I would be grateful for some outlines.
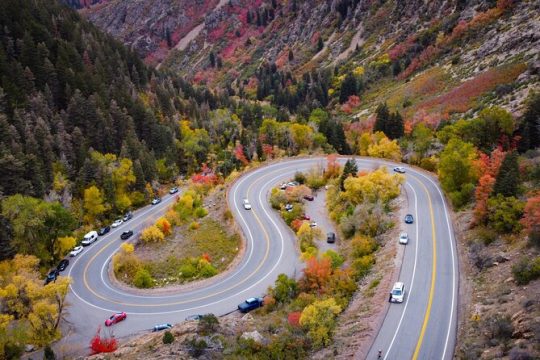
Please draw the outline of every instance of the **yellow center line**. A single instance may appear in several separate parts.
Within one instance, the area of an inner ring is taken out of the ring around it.
[[[416,346],[413,356],[413,360],[417,360],[419,355],[420,350],[422,345],[428,322],[429,322],[430,314],[433,301],[435,285],[436,275],[437,252],[436,247],[436,235],[435,228],[434,215],[431,197],[428,190],[424,184],[420,181],[418,181],[424,189],[428,197],[429,206],[430,210],[432,233],[432,256],[433,260],[432,265],[432,270],[431,285],[428,302],[421,330]]]
[[[89,285],[87,279],[88,268],[95,259],[100,254],[111,245],[114,243],[111,242],[102,248],[90,259],[85,267],[84,272],[83,281],[86,288],[95,296],[101,299],[109,302],[126,306],[143,307],[171,306],[189,303],[194,301],[203,300],[226,292],[242,284],[247,281],[257,273],[267,260],[270,248],[270,239],[269,234],[254,210],[251,210],[256,220],[262,229],[266,243],[266,251],[263,259],[254,271],[242,280],[232,286],[217,292],[193,299],[169,303],[151,304],[136,304],[121,302],[107,298],[95,292]],[[258,181],[254,181],[248,188],[247,193],[249,193],[251,189]]]

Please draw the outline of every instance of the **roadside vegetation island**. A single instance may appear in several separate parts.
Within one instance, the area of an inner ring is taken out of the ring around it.
[[[197,1],[1,0],[0,15],[0,358],[74,358],[108,353],[132,359],[169,358],[282,359],[407,358],[512,359],[540,359],[540,127],[540,8],[535,1],[501,0],[402,2],[391,0],[203,0]]]

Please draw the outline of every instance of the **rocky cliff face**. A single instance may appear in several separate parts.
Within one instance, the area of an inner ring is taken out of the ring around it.
[[[115,0],[104,2],[93,0],[70,0],[70,3],[92,2],[97,4],[83,9],[81,13],[98,26],[138,51],[148,63],[156,65],[166,57],[172,47],[202,21],[205,15],[218,4],[218,0],[163,0],[153,1],[143,0],[129,1]]]

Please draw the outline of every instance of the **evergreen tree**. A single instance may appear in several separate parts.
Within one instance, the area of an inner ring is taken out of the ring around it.
[[[540,93],[536,93],[530,98],[525,112],[522,119],[518,132],[520,139],[518,145],[518,150],[522,153],[530,149],[534,149],[540,147]]]
[[[16,251],[11,244],[12,236],[12,230],[10,222],[4,216],[0,215],[0,261],[11,259],[15,255]],[[1,207],[0,212],[1,214]]]
[[[324,42],[321,36],[319,36],[317,43],[317,52],[321,51],[324,47]]]
[[[379,104],[379,105],[376,110],[376,119],[374,125],[373,131],[375,132],[380,131],[384,132],[386,135],[388,120],[389,122],[390,114],[387,106],[385,102],[384,104]]]
[[[355,159],[348,159],[346,163],[345,164],[342,174],[340,178],[340,187],[341,191],[345,191],[344,184],[345,179],[352,175],[354,178],[358,172],[358,170]]]
[[[513,152],[507,153],[501,165],[498,173],[496,179],[493,189],[493,194],[501,194],[506,197],[512,196],[516,197],[518,193],[519,179],[519,174],[518,155],[514,150]]]
[[[211,51],[209,57],[210,64],[212,68],[216,67],[216,60],[215,55],[213,51]]]
[[[292,49],[289,49],[288,57],[289,61],[293,61],[294,59],[294,55]]]
[[[400,113],[396,111],[396,112],[390,114],[385,133],[391,140],[401,138],[404,134],[404,122],[402,117]]]
[[[339,101],[341,102],[339,103],[344,103],[348,100],[350,96],[355,95],[357,95],[357,82],[356,78],[353,74],[349,73],[348,73],[341,85]]]

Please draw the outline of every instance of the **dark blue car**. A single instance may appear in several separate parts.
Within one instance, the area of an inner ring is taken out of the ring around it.
[[[410,224],[412,224],[414,221],[414,219],[412,215],[411,214],[407,214],[404,219],[405,223]]]
[[[263,298],[249,298],[242,303],[238,305],[238,308],[240,312],[245,313],[258,308],[262,306],[263,304]]]

